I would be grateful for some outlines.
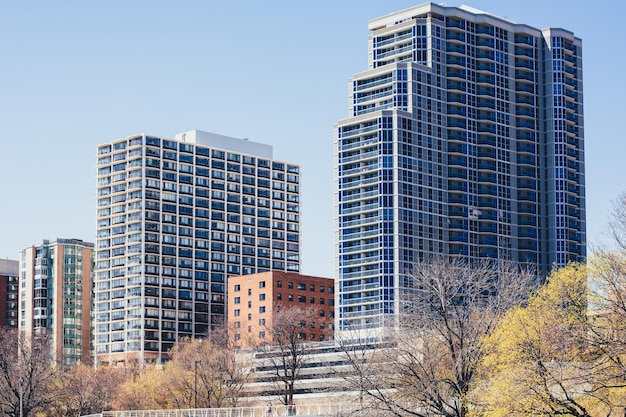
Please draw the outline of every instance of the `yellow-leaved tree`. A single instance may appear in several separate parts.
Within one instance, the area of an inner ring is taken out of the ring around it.
[[[137,375],[127,372],[128,378],[119,387],[113,409],[118,410],[148,410],[168,408],[167,397],[162,395],[164,379],[163,370],[153,365],[148,365],[138,370]]]
[[[472,391],[472,398],[475,404],[471,414],[475,416],[494,417],[515,415],[522,416],[554,415],[589,416],[594,404],[589,377],[594,372],[595,360],[590,357],[585,335],[588,328],[587,306],[588,302],[587,268],[582,264],[571,264],[552,273],[545,285],[541,287],[525,306],[515,307],[507,313],[493,332],[486,337],[484,347],[487,353],[480,363],[478,371],[480,376]]]
[[[226,329],[214,329],[205,339],[188,339],[179,341],[169,353],[172,360],[164,366],[163,385],[161,390],[169,400],[169,408],[206,408],[235,407],[239,405],[242,390],[247,378],[247,365],[238,360]]]

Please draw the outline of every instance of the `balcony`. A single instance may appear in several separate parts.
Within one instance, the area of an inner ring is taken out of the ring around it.
[[[379,140],[377,136],[368,139],[352,141],[339,146],[339,150],[342,151],[346,151],[358,148],[365,147],[378,144]]]
[[[448,196],[448,203],[451,204],[457,204],[466,205],[468,200],[466,194],[463,194],[459,195],[451,192]]]
[[[465,40],[465,33],[463,32],[459,32],[447,30],[446,33],[446,39],[449,41],[459,41],[464,42]],[[448,45],[452,45],[449,42]]]
[[[496,150],[495,148],[491,148],[479,147],[478,150],[477,156],[480,158],[486,158],[495,159],[496,157]]]
[[[494,51],[492,50],[486,50],[478,49],[476,52],[476,59],[485,59],[493,61],[494,59]]]
[[[379,181],[378,176],[368,178],[360,179],[360,177],[355,177],[356,179],[342,183],[340,187],[342,190],[346,190],[352,188],[368,185],[370,185],[378,182]]]
[[[340,267],[354,266],[375,263],[379,263],[380,259],[378,255],[374,255],[376,256],[371,256],[367,257],[348,260],[341,260],[340,263]]]
[[[380,272],[379,269],[373,269],[371,270],[362,271],[347,273],[342,273],[341,270],[339,274],[340,276],[340,280],[350,279],[357,278],[363,278],[367,277],[378,276]]]
[[[534,155],[518,155],[517,159],[517,163],[519,164],[528,165],[532,165],[532,166],[536,165],[536,159]]]
[[[347,176],[358,173],[364,173],[378,170],[380,166],[379,164],[371,164],[367,165],[342,171],[339,176]]]
[[[371,244],[361,245],[359,244],[341,249],[339,251],[340,254],[347,254],[357,252],[362,252],[374,250],[379,248],[379,244],[377,243],[373,243]]]
[[[343,285],[341,289],[340,288],[341,293],[350,293],[361,292],[379,288],[380,287],[378,282],[373,282],[375,283],[368,283],[356,285]]]
[[[342,203],[354,201],[368,198],[380,195],[378,190],[373,190],[375,191],[362,192],[346,195],[341,195],[340,200]]]
[[[476,79],[476,83],[479,84],[484,83],[482,84],[487,84],[494,85],[495,83],[495,75],[485,74],[477,74]]]
[[[447,149],[448,153],[455,153],[466,154],[467,152],[467,146],[466,144],[456,143],[448,141],[448,144]]]
[[[537,225],[537,220],[535,216],[520,216],[518,222],[519,226],[531,226],[536,227]]]
[[[479,47],[486,47],[493,48],[494,46],[494,39],[491,37],[483,37],[477,36],[476,41],[476,46]]]
[[[462,70],[454,68],[448,68],[447,73],[448,74],[446,74],[448,78],[456,78],[465,79],[466,77],[466,70],[462,69]]]
[[[536,214],[536,206],[535,204],[523,203],[519,203],[518,206],[518,211],[519,213],[532,214]]]
[[[392,56],[404,53],[405,52],[412,50],[413,48],[412,44],[408,43],[410,44],[403,45],[399,45],[393,48],[387,49],[383,51],[385,52],[379,52],[381,51],[377,49],[375,52],[376,60],[383,59]]]
[[[522,93],[535,94],[534,86],[532,85],[528,85],[520,83],[516,83],[515,87],[515,91],[519,93],[521,92]]]
[[[466,53],[464,45],[460,45],[455,43],[453,44],[448,44],[446,48],[446,52],[449,53],[453,53],[464,54]]]
[[[347,157],[345,157],[341,159],[341,163],[348,163],[357,161],[361,161],[369,159],[377,158],[379,155],[378,149],[375,149],[375,150],[367,152],[360,153]]]
[[[519,68],[527,68],[533,70],[534,70],[534,61],[530,60],[516,59],[515,62],[515,66]]]
[[[456,155],[449,155],[448,158],[448,165],[453,165],[465,167],[467,166],[467,157],[463,157]]]
[[[361,213],[370,211],[377,210],[379,207],[378,203],[370,203],[372,204],[359,205],[355,207],[352,207],[341,210],[342,215],[343,214],[348,214]]]
[[[378,236],[380,232],[378,229],[373,229],[375,230],[370,230],[361,232],[345,233],[340,237],[340,241],[344,241],[358,239],[367,238],[369,237]]]
[[[341,223],[339,227],[346,228],[367,225],[378,223],[381,219],[381,217],[379,216],[374,216],[366,218]]]
[[[360,127],[353,127],[348,130],[348,127],[339,128],[341,132],[340,137],[341,139],[353,136],[360,135],[364,133],[373,131],[378,129],[378,122]]]
[[[465,119],[460,119],[449,117],[447,121],[447,127],[450,128],[466,129],[466,123]]]
[[[395,34],[387,38],[381,39],[377,39],[376,43],[376,47],[379,47],[402,41],[406,39],[408,39],[412,37],[412,33],[410,32],[405,32],[407,33],[403,33]]]

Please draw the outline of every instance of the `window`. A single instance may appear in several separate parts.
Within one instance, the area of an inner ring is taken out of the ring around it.
[[[234,328],[240,328],[240,322],[238,321],[237,320],[234,324]]]
[[[290,294],[288,296],[288,301],[291,302],[293,301],[293,296],[294,295]]]
[[[315,286],[314,284],[310,284],[310,291],[315,291]]]
[[[240,304],[240,297],[235,297],[234,300],[234,304]]]
[[[264,292],[263,294],[259,294],[259,301],[264,301],[266,298],[266,296]]]
[[[252,290],[250,289],[248,289],[248,296],[251,296],[252,294]]]
[[[239,309],[235,309],[234,311],[234,315],[236,316],[240,316],[240,311]]]
[[[278,301],[279,300],[282,300],[282,295],[281,293],[277,293],[276,297]]]
[[[288,287],[289,289],[293,289],[293,282],[288,282]]]
[[[252,301],[248,301],[248,308],[251,308],[252,306]]]
[[[298,297],[298,302],[305,303],[306,303],[306,297],[301,295],[299,296]]]
[[[310,303],[313,304],[315,303],[315,297],[310,297]]]
[[[249,321],[252,320],[252,314],[250,313],[248,313],[248,317],[247,317]]]
[[[259,288],[265,288],[266,286],[266,282],[264,281],[260,281],[259,284]]]
[[[320,304],[325,304],[325,299],[324,298],[320,298]]]
[[[323,285],[321,286],[320,287],[320,292],[323,293],[324,293],[325,289]]]
[[[234,285],[234,291],[237,292],[241,290],[239,289],[241,289],[239,284],[235,284],[237,285]]]
[[[259,313],[265,313],[266,309],[266,307],[264,306],[260,306],[259,309]]]
[[[260,320],[259,318],[259,325],[264,326],[266,324],[266,320],[265,318],[261,318]]]
[[[300,290],[306,290],[306,285],[303,283],[298,283],[297,285],[297,289]]]
[[[278,288],[282,288],[282,281],[278,280],[276,284],[276,285]]]

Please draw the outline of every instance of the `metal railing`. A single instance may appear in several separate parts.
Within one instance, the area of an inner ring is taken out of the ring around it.
[[[193,409],[146,410],[136,410],[106,411],[102,413],[83,416],[81,417],[269,417],[292,416],[334,416],[355,411],[353,403],[341,403],[333,402],[322,404],[272,405],[249,407],[223,408]]]

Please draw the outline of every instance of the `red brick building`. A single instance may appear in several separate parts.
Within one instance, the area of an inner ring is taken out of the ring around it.
[[[334,331],[334,279],[326,278],[276,271],[268,272],[228,278],[228,326],[233,335],[237,345],[241,347],[249,347],[273,342],[267,332],[272,327],[272,319],[277,309],[297,308],[310,311],[315,310],[316,319],[311,322],[306,329],[302,329],[301,338],[306,342],[332,340]]]

